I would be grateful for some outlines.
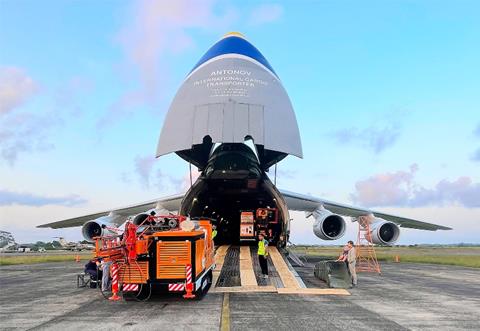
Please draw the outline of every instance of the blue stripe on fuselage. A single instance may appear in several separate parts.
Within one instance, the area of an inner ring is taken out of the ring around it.
[[[238,54],[246,56],[251,58],[262,64],[278,77],[273,69],[264,56],[260,52],[259,50],[246,40],[240,37],[234,36],[230,36],[220,40],[209,49],[198,62],[190,72],[192,72],[201,65],[211,59],[218,56],[226,54]]]

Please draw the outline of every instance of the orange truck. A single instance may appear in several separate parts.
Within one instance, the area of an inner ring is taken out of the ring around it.
[[[96,238],[95,257],[105,259],[114,263],[118,272],[119,291],[141,298],[149,298],[152,290],[170,292],[185,293],[184,297],[201,299],[208,291],[212,282],[212,272],[215,266],[214,257],[214,245],[212,235],[212,225],[209,219],[190,220],[183,216],[150,216],[141,224],[137,226],[130,222],[126,222],[125,229],[122,235]]]

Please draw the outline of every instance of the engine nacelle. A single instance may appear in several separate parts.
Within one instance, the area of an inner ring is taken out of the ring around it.
[[[82,227],[82,232],[83,236],[87,241],[92,242],[94,237],[110,235],[115,235],[116,233],[108,228],[111,227],[115,227],[114,220],[113,216],[107,215],[109,216],[105,216],[86,222]]]
[[[160,209],[156,208],[155,209],[151,209],[145,212],[138,214],[134,217],[132,223],[138,226],[144,222],[147,218],[150,215],[154,215],[158,216],[163,215],[169,215],[169,211],[165,209],[161,208]],[[175,224],[175,226],[174,227],[172,223],[172,228],[177,226],[179,224]]]
[[[392,222],[379,218],[374,218],[370,226],[371,236],[373,244],[392,245],[398,240],[400,233],[400,229],[398,225]]]
[[[335,240],[341,238],[344,234],[346,229],[346,225],[345,221],[342,217],[327,210],[323,209],[317,209],[312,213],[315,219],[313,227],[313,231],[316,236],[324,240]]]

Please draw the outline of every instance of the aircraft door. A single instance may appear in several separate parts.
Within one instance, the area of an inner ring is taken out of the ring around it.
[[[223,142],[223,129],[224,107],[224,103],[217,103],[213,104],[208,104],[195,107],[195,115],[193,119],[193,138],[192,145],[197,144],[201,144],[205,136],[210,136],[213,142]]]
[[[253,138],[255,144],[264,145],[264,107],[260,105],[241,103],[237,103],[230,101],[226,103],[215,103],[202,105],[195,107],[195,114],[193,118],[193,137],[192,145],[201,144],[205,136],[209,135],[214,143],[244,143],[245,137],[250,136]]]

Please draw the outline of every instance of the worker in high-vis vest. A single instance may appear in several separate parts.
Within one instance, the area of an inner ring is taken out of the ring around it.
[[[212,227],[213,231],[212,229],[212,240],[215,239],[216,235],[217,237],[217,232],[216,227],[214,224]]]
[[[262,278],[268,279],[268,266],[267,262],[268,252],[268,242],[264,237],[264,236],[261,232],[258,236],[259,241],[258,242],[258,258],[262,273]]]

